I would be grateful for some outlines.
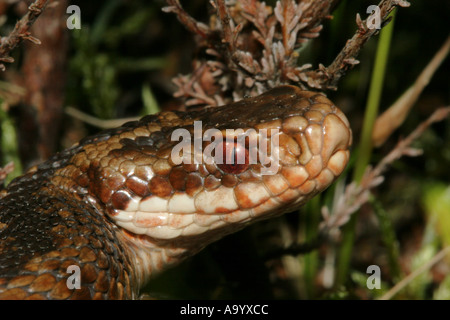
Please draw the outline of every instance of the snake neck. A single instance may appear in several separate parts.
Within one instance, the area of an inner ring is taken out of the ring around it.
[[[153,241],[145,236],[134,235],[123,229],[119,234],[121,241],[128,249],[127,251],[133,263],[137,288],[141,288],[145,286],[148,281],[165,270],[178,264],[187,258],[194,255],[205,247],[210,242],[201,244],[197,242],[192,243],[188,246],[179,246],[174,243],[162,243],[158,241]]]

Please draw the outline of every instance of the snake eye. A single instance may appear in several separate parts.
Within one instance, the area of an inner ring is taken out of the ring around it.
[[[215,160],[217,165],[223,172],[231,174],[237,174],[241,173],[246,170],[249,166],[249,152],[244,146],[237,142],[224,140],[224,141],[219,143],[216,150],[222,150],[222,155],[216,153]]]

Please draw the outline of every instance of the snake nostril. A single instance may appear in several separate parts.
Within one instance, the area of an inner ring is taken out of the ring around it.
[[[323,124],[324,140],[323,139],[322,157],[325,163],[327,163],[331,156],[340,150],[347,150],[351,144],[351,131],[347,124],[340,117],[335,114],[330,114],[325,117]]]

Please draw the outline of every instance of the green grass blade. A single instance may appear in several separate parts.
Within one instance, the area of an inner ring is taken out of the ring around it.
[[[360,182],[365,170],[370,162],[373,147],[371,139],[373,126],[378,114],[379,104],[381,97],[390,44],[392,36],[394,24],[395,10],[391,14],[392,20],[387,26],[383,28],[380,34],[371,81],[360,140],[358,148],[358,156],[355,165],[353,177],[355,181]],[[339,259],[337,268],[336,283],[336,289],[344,284],[349,274],[349,268],[355,235],[355,228],[356,220],[354,214],[349,223],[343,229],[343,239],[339,255]]]

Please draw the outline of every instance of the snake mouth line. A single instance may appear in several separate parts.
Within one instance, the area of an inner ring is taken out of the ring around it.
[[[293,168],[287,170],[288,179],[282,176],[266,176],[263,182],[242,183],[239,193],[235,193],[234,189],[222,186],[214,190],[202,194],[197,198],[193,199],[183,194],[177,195],[171,200],[167,200],[155,197],[137,200],[141,209],[131,206],[125,210],[116,211],[113,218],[119,226],[136,234],[144,234],[156,240],[161,239],[168,240],[183,236],[196,236],[209,230],[217,229],[231,225],[242,224],[268,218],[299,207],[317,193],[324,190],[345,168],[341,165],[337,168],[335,162],[344,160],[349,158],[348,151],[338,150],[331,158],[327,167],[314,177],[309,177],[304,170]],[[178,206],[171,205],[170,201],[176,201]],[[160,202],[161,208],[155,207],[156,202]],[[148,211],[143,211],[146,207]]]

